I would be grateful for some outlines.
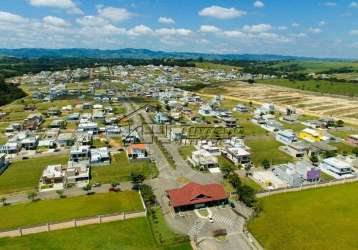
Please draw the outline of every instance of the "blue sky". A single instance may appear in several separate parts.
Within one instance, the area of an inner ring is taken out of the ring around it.
[[[264,53],[324,57],[358,58],[358,0],[321,1],[317,0],[222,0],[218,1],[200,0],[141,0],[137,1],[123,0],[0,0],[0,47],[9,48],[39,47],[44,48],[75,48],[73,47],[106,49],[133,48],[146,48],[156,50],[220,53]]]

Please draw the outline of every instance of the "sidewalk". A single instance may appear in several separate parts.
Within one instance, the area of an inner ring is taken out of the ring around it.
[[[27,196],[27,193],[20,193],[16,194],[12,194],[6,195],[1,196],[6,198],[6,203],[8,204],[12,204],[30,202],[30,201]],[[82,196],[87,194],[87,191],[85,191],[81,188],[77,187],[75,187],[65,190],[64,191],[64,195],[67,197],[71,197]],[[37,193],[37,197],[42,200],[58,199],[59,195],[54,191],[49,191],[45,192],[41,192]],[[92,187],[91,191],[95,192],[96,193],[104,193],[109,192],[109,188],[111,188],[111,184],[102,184],[101,186],[97,187]],[[132,183],[130,182],[120,182],[120,187],[122,191],[131,190],[132,188]]]

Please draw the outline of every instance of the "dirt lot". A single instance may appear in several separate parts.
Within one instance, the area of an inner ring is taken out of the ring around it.
[[[273,102],[280,110],[284,111],[286,106],[291,106],[295,107],[298,113],[322,117],[331,117],[341,119],[352,124],[358,125],[358,99],[353,99],[348,97],[332,96],[326,96],[313,93],[300,91],[283,87],[260,84],[251,85],[244,83],[239,83],[234,86],[232,84],[229,86],[224,86],[225,91],[223,94],[238,100],[249,101],[259,104],[267,102]]]

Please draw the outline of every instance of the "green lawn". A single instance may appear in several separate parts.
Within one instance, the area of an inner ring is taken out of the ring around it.
[[[152,212],[148,213],[148,222],[149,222],[155,239],[158,244],[163,245],[171,245],[180,243],[184,243],[189,241],[188,237],[183,235],[177,234],[170,230],[166,224],[164,217],[161,212],[160,208],[154,208],[153,207]],[[181,249],[192,249],[190,248],[178,248]]]
[[[192,145],[188,145],[186,146],[181,146],[179,149],[179,153],[182,157],[185,160],[192,155],[192,153],[195,149],[196,148]]]
[[[262,136],[258,138],[246,138],[245,142],[251,149],[252,154],[251,155],[252,160],[256,166],[260,166],[263,160],[265,159],[269,160],[272,165],[276,164],[285,163],[292,161],[292,157],[291,157],[280,150],[279,151],[279,146],[283,145],[281,144],[275,140],[272,136]]]
[[[259,192],[262,191],[262,187],[253,180],[248,177],[240,177],[240,179],[242,182],[244,184],[248,186],[249,186],[255,190],[255,192]]]
[[[74,229],[69,229],[31,235],[15,238],[4,238],[0,240],[1,249],[6,250],[30,250],[45,249],[68,250],[74,249],[74,242],[76,245],[76,250],[99,250],[110,249],[133,250],[141,249],[142,250],[187,250],[191,249],[189,243],[185,243],[177,245],[164,247],[157,245],[150,231],[150,228],[146,219],[144,218],[137,218],[128,220],[102,224],[100,225],[93,225],[81,227]]]
[[[249,223],[248,228],[266,249],[288,249],[292,250],[299,249],[358,249],[358,239],[357,235],[358,221],[358,201],[357,197],[358,187],[358,183],[341,185],[327,188],[314,189],[298,192],[275,195],[260,199],[263,207],[263,213]]]
[[[18,161],[11,163],[7,170],[0,176],[0,194],[4,194],[8,193],[25,191],[37,189],[39,181],[42,174],[44,168],[49,165],[58,164],[66,164],[68,160],[68,155],[62,155],[60,156],[55,156],[41,157]]]
[[[126,192],[112,193],[104,193],[87,196],[82,196],[62,199],[48,200],[44,200],[15,205],[0,207],[0,228],[2,229],[30,225],[59,221],[98,215],[126,211],[132,211],[143,210],[143,207],[137,192],[131,191],[124,191]]]
[[[158,172],[155,164],[145,160],[138,160],[128,161],[126,154],[123,152],[112,156],[112,161],[111,165],[105,166],[95,166],[91,168],[92,182],[94,183],[98,182],[103,183],[109,183],[121,181],[130,181],[130,172],[139,172],[145,175],[146,177],[151,178],[157,176]]]

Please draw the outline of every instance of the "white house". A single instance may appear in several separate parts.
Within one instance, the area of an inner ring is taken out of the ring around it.
[[[354,171],[351,165],[347,162],[340,159],[336,157],[330,157],[332,158],[327,158],[322,161],[319,166],[322,171],[336,178],[336,179],[340,179],[354,176]]]
[[[90,161],[91,165],[108,165],[111,163],[111,159],[109,151],[107,147],[100,147],[102,148],[91,149],[90,152]]]
[[[297,142],[297,138],[295,134],[292,130],[281,130],[276,133],[276,140],[286,145],[289,144],[296,142]]]
[[[233,147],[229,147],[222,151],[223,156],[229,160],[234,164],[237,166],[241,164],[246,164],[251,162],[251,160],[250,153],[242,148]]]
[[[194,167],[198,167],[201,170],[207,170],[211,168],[217,168],[219,167],[217,158],[205,150],[204,149],[200,149],[200,150],[192,152],[192,154],[191,158],[188,159],[192,164]]]

